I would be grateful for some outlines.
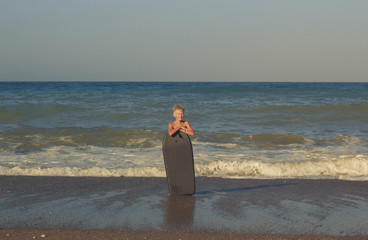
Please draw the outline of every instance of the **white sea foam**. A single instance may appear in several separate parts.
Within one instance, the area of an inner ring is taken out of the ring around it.
[[[237,148],[241,147],[237,144],[232,143],[228,143],[226,144],[217,144],[218,147],[225,148],[230,148],[228,149]]]
[[[246,162],[234,162],[218,161],[205,164],[195,164],[196,176],[209,177],[236,178],[293,178],[316,179],[334,179],[355,180],[368,181],[368,161],[357,158],[355,159],[342,159],[334,161],[314,162],[315,161],[288,163],[264,163],[252,161]],[[60,167],[42,168],[38,167],[26,168],[17,167],[12,168],[4,167],[0,167],[0,175],[17,175],[40,176],[74,176],[85,177],[89,176],[96,177],[166,177],[164,167],[145,167],[109,169],[98,167],[85,168],[69,167]]]
[[[204,146],[196,145],[195,150],[195,166],[196,176],[232,178],[288,178],[339,179],[368,181],[368,157],[364,154],[354,154],[354,151],[349,153],[343,148],[328,149],[324,148],[308,151],[304,149],[298,149],[286,151],[248,151],[227,149],[212,151],[205,150]],[[58,176],[83,176],[106,177],[166,177],[161,148],[155,147],[144,149],[105,148],[88,146],[82,148],[66,147],[51,147],[42,151],[25,154],[3,153],[0,158],[0,175]]]
[[[340,135],[323,141],[318,139],[307,141],[308,139],[296,136],[271,134],[255,135],[249,142],[249,138],[234,138],[235,135],[221,135],[219,142],[205,142],[199,137],[193,139],[196,176],[235,178],[316,178],[325,179],[329,178],[357,180],[368,180],[368,153],[366,140],[358,137]],[[65,176],[81,176],[112,177],[125,176],[148,177],[165,177],[165,172],[161,144],[158,137],[154,138],[155,143],[146,145],[142,147],[138,144],[124,144],[125,147],[86,145],[58,145],[36,148],[38,135],[32,135],[31,147],[26,144],[19,146],[15,143],[10,143],[0,151],[0,175]],[[139,137],[134,137],[133,141],[140,141]],[[284,139],[280,145],[278,139]],[[136,131],[132,131],[132,135],[135,136]],[[71,139],[62,138],[67,141]]]
[[[166,177],[164,168],[147,167],[139,168],[115,169],[109,169],[96,167],[88,168],[73,168],[69,167],[61,168],[63,167],[43,168],[36,167],[34,168],[28,168],[26,169],[18,167],[11,168],[1,167],[0,165],[0,175],[17,176],[21,175],[32,176],[57,176],[80,177],[123,177],[121,176],[130,177]]]
[[[334,160],[320,161],[287,162],[264,162],[254,161],[236,162],[218,161],[205,164],[197,164],[196,170],[200,176],[211,176],[238,178],[296,178],[331,179],[329,178],[352,180],[368,180],[368,159],[362,156],[358,156],[354,158],[343,158]]]

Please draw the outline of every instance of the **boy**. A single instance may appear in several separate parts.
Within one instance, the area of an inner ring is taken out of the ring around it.
[[[174,116],[176,120],[173,122],[169,123],[169,127],[168,132],[170,136],[171,136],[177,132],[178,131],[180,131],[192,136],[194,136],[194,131],[190,126],[189,122],[183,120],[184,116],[184,107],[181,105],[175,105],[173,108],[173,116]]]

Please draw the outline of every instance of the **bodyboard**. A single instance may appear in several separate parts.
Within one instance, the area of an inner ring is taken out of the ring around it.
[[[195,176],[193,154],[192,146],[191,141],[188,135],[179,131],[171,136],[167,132],[164,137],[162,145],[163,155],[165,165],[166,173],[168,184],[170,194],[175,195],[195,194]]]

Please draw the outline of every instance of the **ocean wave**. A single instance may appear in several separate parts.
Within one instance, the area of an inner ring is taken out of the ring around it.
[[[211,134],[207,134],[199,133],[198,135],[197,133],[196,139],[197,139],[202,142],[207,142],[226,143],[230,143],[235,142],[233,141],[241,138],[241,136],[240,135],[231,133],[223,133]]]
[[[291,162],[271,162],[249,161],[239,162],[235,161],[231,162],[223,161],[217,161],[204,164],[197,164],[196,170],[200,176],[245,178],[251,177],[258,178],[299,178],[328,179],[333,178],[337,179],[358,180],[368,180],[368,157],[361,155],[359,155],[353,158],[347,157],[332,160]]]
[[[142,148],[156,147],[161,146],[163,137],[166,132],[143,129],[125,129],[109,127],[89,128],[74,127],[49,129],[41,128],[24,127],[20,128],[0,131],[0,151],[8,151],[23,154],[40,151],[55,146],[79,147],[84,146],[111,147]],[[211,134],[199,133],[191,139],[194,144],[208,147],[230,149],[292,149],[296,147],[301,148],[305,147],[309,148],[315,146],[330,146],[363,145],[368,143],[368,140],[361,137],[346,135],[339,135],[329,138],[324,138],[312,139],[302,136],[287,134],[282,134],[270,133],[246,135],[227,133]]]
[[[317,161],[289,162],[270,162],[248,161],[240,162],[234,161],[230,162],[226,161],[214,161],[206,163],[196,163],[195,168],[196,176],[205,177],[240,178],[246,179],[249,178],[274,178],[287,179],[291,178],[310,179],[338,179],[368,181],[368,160],[366,156],[359,155],[354,158],[344,158],[331,160]],[[67,176],[74,177],[74,176],[91,177],[165,177],[166,175],[164,167],[141,167],[110,169],[99,167],[84,168],[70,167],[46,167],[42,168],[38,167],[24,168],[18,166],[14,167],[4,167],[0,166],[0,175],[17,175],[40,176]]]
[[[337,105],[330,104],[317,106],[307,105],[275,105],[259,107],[252,110],[255,112],[263,113],[268,112],[288,112],[301,113],[299,114],[306,113],[324,113],[327,111],[336,111],[347,112],[345,111],[353,112],[357,112],[357,113],[361,112],[365,113],[368,112],[368,104],[364,103],[360,104],[350,104],[352,105],[344,104],[335,104]],[[251,112],[251,110],[248,111]]]
[[[24,168],[18,167],[8,168],[0,166],[0,175],[15,176],[56,176],[79,177],[165,177],[166,175],[165,170],[160,168],[152,167],[133,168],[123,169],[109,169],[97,167],[88,168],[66,167],[38,168],[40,167],[28,168]]]
[[[0,131],[0,150],[10,151],[14,151],[18,153],[26,153],[34,151],[39,151],[46,148],[54,146],[84,146],[88,145],[110,147],[139,147],[146,148],[160,145],[164,134],[162,132],[142,129],[130,129],[126,130],[106,127],[96,128],[83,128],[73,127],[71,128],[48,129],[30,128],[19,128],[14,130]]]
[[[25,103],[27,104],[20,104],[15,106],[10,109],[0,109],[0,121],[4,123],[16,123],[25,121],[29,121],[35,119],[48,119],[56,117],[62,114],[69,113],[76,114],[82,111],[82,108],[68,105],[60,104],[31,104]]]
[[[246,141],[249,142],[267,142],[271,143],[284,145],[291,144],[302,144],[310,140],[302,136],[287,134],[265,133],[259,134],[245,135],[245,136],[237,134],[229,133],[220,133],[218,134],[199,134],[198,139],[203,142],[209,141],[207,142],[226,143],[237,143]]]
[[[17,118],[17,114],[11,111],[3,109],[0,109],[0,122],[10,122]]]
[[[201,134],[197,137],[193,138],[195,143],[201,145],[215,146],[223,148],[234,149],[234,148],[261,149],[292,149],[296,147],[305,147],[309,148],[314,146],[319,147],[322,145],[327,147],[328,146],[336,147],[341,146],[354,145],[359,146],[368,144],[368,140],[364,138],[350,135],[344,135],[340,134],[329,138],[320,138],[312,139],[302,136],[287,134],[265,133],[263,134],[256,134],[241,136],[243,135],[231,134],[213,134],[209,135]]]
[[[291,120],[294,124],[299,123],[312,122],[324,120],[328,120],[332,122],[336,122],[348,120],[368,120],[368,104],[363,103],[361,104],[338,104],[334,105],[332,104],[316,106],[310,105],[278,105],[264,106],[248,110],[248,114],[255,114],[260,120],[266,116],[265,120],[270,121],[274,124],[279,125],[290,124]]]
[[[288,134],[258,134],[256,135],[250,135],[245,137],[245,139],[252,141],[256,141],[269,142],[275,144],[285,145],[292,144],[302,144],[306,142],[308,140],[307,139],[301,136],[297,136]]]
[[[334,137],[332,141],[334,141],[342,145],[354,145],[367,144],[367,141],[361,138],[353,136],[340,135],[336,135],[338,136]]]

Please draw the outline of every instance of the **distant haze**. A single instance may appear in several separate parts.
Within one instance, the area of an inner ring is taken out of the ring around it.
[[[140,0],[108,0],[104,1],[76,0],[51,1],[47,0],[9,0],[0,2],[0,81],[340,81],[351,82],[368,81],[368,1],[364,0],[267,0],[233,0],[188,0],[184,1]]]

